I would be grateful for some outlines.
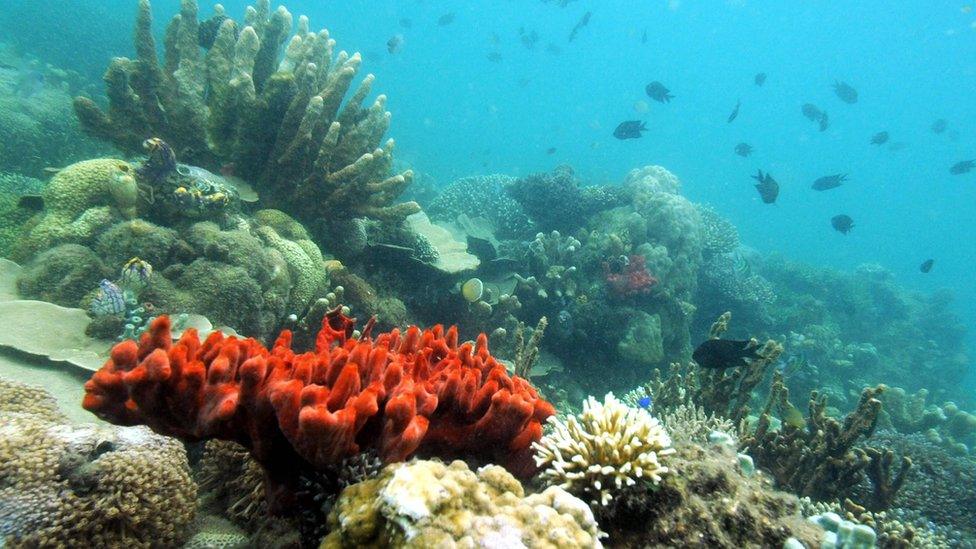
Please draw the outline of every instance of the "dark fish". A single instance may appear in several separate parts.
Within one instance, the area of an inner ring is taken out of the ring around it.
[[[934,265],[934,259],[927,259],[921,264],[919,268],[922,273],[929,273]]]
[[[568,38],[568,41],[571,42],[574,40],[578,32],[589,23],[592,13],[588,10],[576,24],[571,31]]]
[[[645,86],[645,91],[648,96],[656,101],[664,103],[670,102],[670,100],[674,98],[669,89],[664,86],[660,81],[654,81]]]
[[[397,34],[389,39],[387,43],[387,49],[390,54],[394,54],[400,51],[402,45],[404,41],[403,35]]]
[[[16,66],[8,64],[9,63],[0,62],[0,69],[7,70],[19,70]]]
[[[934,121],[931,126],[931,130],[933,133],[940,134],[944,133],[947,128],[948,122],[944,119],[939,119]]]
[[[538,33],[534,30],[530,32],[525,31],[524,27],[520,27],[519,31],[521,43],[528,49],[534,49],[535,46],[539,39]]]
[[[829,121],[827,113],[823,112],[819,121],[819,131],[822,132],[829,128]]]
[[[889,141],[889,133],[886,131],[882,131],[872,136],[870,143],[874,145],[881,145]]]
[[[727,123],[730,123],[735,120],[739,113],[739,111],[741,104],[741,100],[739,100],[732,111],[727,120]]]
[[[613,136],[620,140],[640,138],[642,136],[641,131],[647,131],[646,125],[643,121],[637,120],[625,121],[620,123],[613,132]]]
[[[647,32],[646,28],[642,31],[641,42],[643,44],[646,44],[648,39]]]
[[[763,202],[767,204],[774,204],[779,194],[779,184],[773,179],[769,173],[763,173],[760,169],[757,176],[751,176],[759,182],[755,186],[755,187],[759,193]]]
[[[819,108],[812,104],[809,103],[802,105],[801,110],[802,114],[808,119],[812,121],[818,121],[822,118],[824,114]]]
[[[743,157],[747,157],[751,154],[753,150],[752,146],[748,144],[743,142],[736,145],[734,150],[736,154]]]
[[[851,86],[845,82],[835,81],[833,86],[835,94],[844,102],[850,104],[858,103],[858,92]]]
[[[822,191],[832,189],[841,186],[846,180],[848,174],[835,174],[818,178],[812,185],[811,188],[818,191]]]
[[[968,173],[973,170],[974,167],[976,167],[976,160],[965,160],[956,163],[949,170],[951,174],[955,175],[959,175],[963,174]]]
[[[554,147],[551,147],[546,150],[546,154],[549,155],[555,154],[554,153],[558,150]]]
[[[755,85],[760,87],[764,85],[765,82],[767,77],[766,73],[757,73],[754,78],[754,81]]]
[[[502,61],[503,57],[502,56],[499,52],[494,52],[494,51],[487,54],[487,59],[492,62],[496,63]]]
[[[845,214],[840,214],[831,218],[831,224],[834,229],[846,235],[854,226],[853,218]]]
[[[438,26],[445,26],[449,25],[454,22],[455,18],[455,12],[449,12],[439,17],[437,21]]]
[[[733,340],[711,339],[704,342],[695,349],[692,356],[695,362],[703,368],[720,369],[747,365],[750,360],[759,359],[758,350],[759,346],[751,340]]]
[[[39,212],[44,209],[44,198],[40,195],[30,194],[28,195],[24,195],[20,197],[17,203],[17,207]]]
[[[401,18],[399,21],[400,26],[407,29],[411,29],[413,24],[411,19],[407,18]]]

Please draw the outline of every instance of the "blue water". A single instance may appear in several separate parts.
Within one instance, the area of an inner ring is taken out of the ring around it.
[[[960,315],[971,320],[976,306],[973,271],[976,266],[976,173],[952,177],[947,168],[959,160],[976,158],[976,101],[976,13],[966,11],[966,2],[783,2],[736,0],[717,2],[577,0],[564,7],[539,1],[342,1],[290,0],[292,14],[308,14],[314,28],[328,27],[340,48],[364,53],[365,71],[378,75],[374,90],[387,94],[394,119],[390,135],[398,140],[397,159],[445,184],[455,177],[480,173],[526,174],[569,162],[584,180],[595,183],[619,182],[631,168],[660,163],[680,176],[689,199],[709,203],[738,226],[744,242],[760,250],[783,252],[787,257],[849,270],[862,263],[879,263],[894,273],[901,285],[927,292],[944,286],[953,290]],[[130,31],[135,1],[97,2],[79,18],[65,0],[43,3],[7,0],[1,25],[43,15],[51,23],[39,29],[37,49],[74,58],[79,70],[100,71],[110,55],[131,51]],[[759,169],[770,172],[783,187],[777,204],[761,204],[749,176]],[[624,119],[644,119],[650,129],[640,140],[619,141],[610,136],[615,125]],[[824,134],[800,114],[800,106],[809,101],[829,113],[831,126]],[[816,177],[833,173],[849,173],[848,184],[820,194],[808,189]],[[651,80],[661,80],[677,97],[667,105],[652,102],[643,92]],[[861,94],[856,105],[843,104],[830,89],[835,79],[851,83]],[[854,231],[846,237],[830,229],[829,218],[842,212],[854,218]],[[154,1],[158,33],[178,1]],[[903,150],[869,145],[871,135],[886,129]],[[571,44],[566,37],[586,10],[594,15]],[[534,50],[522,46],[518,28],[540,35]],[[749,159],[734,155],[732,148],[742,140],[756,148]],[[387,53],[386,40],[401,33],[405,41],[397,54]],[[928,128],[938,117],[948,120],[948,131],[938,136]],[[738,99],[743,102],[738,119],[728,125],[726,117]],[[245,1],[223,2],[234,16],[243,12]],[[457,15],[452,25],[437,26],[437,18],[451,11]],[[917,265],[932,256],[936,267],[926,276]],[[756,72],[769,74],[764,87],[752,84]],[[648,113],[634,112],[638,100],[651,106]],[[503,56],[497,64],[486,59],[489,51]],[[551,42],[561,50],[557,55],[546,49]],[[398,22],[410,18],[411,29]]]

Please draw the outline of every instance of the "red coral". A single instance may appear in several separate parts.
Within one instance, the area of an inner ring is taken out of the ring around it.
[[[272,476],[286,477],[292,469],[310,466],[322,470],[336,465],[343,459],[371,447],[386,461],[401,461],[416,453],[444,456],[469,455],[498,462],[521,474],[533,472],[530,444],[542,436],[542,423],[555,411],[524,378],[512,376],[489,353],[485,334],[474,343],[459,344],[457,329],[438,326],[422,331],[416,326],[370,337],[371,322],[359,339],[351,338],[355,322],[337,312],[327,315],[317,339],[315,352],[297,354],[291,350],[291,332],[283,331],[270,351],[254,340],[227,337],[217,331],[201,343],[195,330],[189,330],[173,343],[169,318],[157,317],[138,343],[128,340],[115,346],[107,363],[85,384],[84,408],[113,423],[125,425],[144,424],[161,433],[190,441],[213,439],[233,440],[247,447]]]
[[[647,269],[644,255],[632,255],[627,258],[627,261],[620,264],[618,269],[612,269],[610,263],[604,263],[605,280],[613,296],[620,298],[626,298],[648,294],[650,290],[658,281]]]

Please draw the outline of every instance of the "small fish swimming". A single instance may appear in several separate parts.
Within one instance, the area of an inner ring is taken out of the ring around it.
[[[574,40],[578,32],[588,24],[593,13],[588,10],[576,24],[571,31],[568,38],[568,41],[571,42]]]
[[[45,203],[42,195],[38,194],[28,194],[26,195],[22,195],[18,200],[16,207],[38,212],[43,211]]]
[[[648,38],[647,31],[646,27],[642,33],[641,39],[641,43],[646,45]]]
[[[630,139],[634,139],[642,137],[641,131],[647,131],[646,125],[643,121],[637,120],[630,121],[625,121],[620,123],[613,132],[613,136],[621,140]]]
[[[754,80],[755,85],[761,87],[763,86],[767,78],[767,77],[766,73],[760,72],[755,75]]]
[[[922,273],[929,273],[934,265],[934,259],[931,258],[926,260],[921,264],[919,268]]]
[[[871,138],[870,143],[874,145],[881,145],[889,141],[889,134],[886,130],[881,132],[877,133]]]
[[[534,49],[536,44],[539,39],[538,33],[534,30],[527,32],[524,27],[520,27],[519,32],[520,40],[524,47],[528,49]]]
[[[823,112],[819,121],[819,131],[822,132],[829,128],[829,121],[827,113]]]
[[[727,120],[727,123],[730,123],[735,120],[739,113],[740,108],[741,104],[741,100],[739,100],[732,111]]]
[[[637,401],[638,407],[645,409],[650,409],[652,402],[652,396],[644,396]]]
[[[851,86],[845,82],[839,81],[835,81],[834,86],[833,84],[834,91],[838,98],[844,102],[850,104],[854,104],[858,102],[858,92]]]
[[[774,204],[779,194],[779,184],[771,176],[768,172],[764,174],[761,170],[758,170],[758,174],[752,177],[758,181],[758,183],[754,185],[760,195],[763,202],[767,204]]]
[[[814,190],[820,191],[829,190],[840,186],[847,180],[847,174],[835,174],[821,177],[815,180],[811,187]]]
[[[840,214],[831,218],[831,224],[834,229],[845,235],[849,233],[854,226],[853,219],[849,216],[845,214]]]
[[[554,147],[551,147],[546,150],[546,154],[549,155],[555,154],[554,153],[558,150]]]
[[[390,54],[394,54],[400,51],[402,45],[404,41],[404,38],[402,34],[397,34],[390,38],[387,42],[387,49]]]
[[[930,128],[933,133],[937,134],[941,134],[945,132],[947,128],[948,124],[947,120],[943,119],[938,119],[933,122]]]
[[[449,25],[454,22],[455,18],[455,12],[449,12],[444,14],[438,18],[437,23],[438,26],[445,26]]]
[[[692,358],[700,367],[712,369],[723,369],[746,365],[751,360],[761,358],[758,353],[759,345],[753,340],[735,340],[709,339],[697,347],[693,353]]]
[[[819,108],[814,105],[810,103],[805,103],[801,108],[801,112],[803,116],[810,120],[815,122],[820,120],[823,116],[823,112]]]
[[[667,103],[674,98],[669,89],[664,86],[660,81],[653,81],[645,86],[645,91],[648,96],[656,101],[663,103]]]
[[[743,142],[736,145],[734,150],[737,155],[744,157],[750,156],[753,151],[753,147],[747,143]]]
[[[976,160],[965,160],[955,163],[949,170],[952,175],[959,175],[963,174],[968,173],[973,170],[976,165]]]

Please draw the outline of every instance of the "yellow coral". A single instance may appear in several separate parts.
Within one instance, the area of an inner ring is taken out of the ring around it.
[[[551,487],[539,494],[525,496],[521,484],[502,467],[490,465],[473,472],[460,460],[447,465],[437,461],[415,461],[387,466],[376,478],[350,486],[341,494],[328,519],[331,532],[323,541],[321,547],[327,549],[351,547],[478,547],[589,548],[602,547],[599,539],[602,535],[589,508],[581,501],[559,488]]]
[[[608,392],[602,404],[591,396],[584,402],[582,414],[571,416],[565,422],[553,416],[549,421],[555,429],[533,445],[536,451],[535,461],[542,469],[542,478],[574,494],[588,498],[593,505],[607,506],[617,492],[642,480],[657,484],[669,469],[660,463],[659,458],[674,453],[669,436],[659,422],[645,410],[628,407]]]

